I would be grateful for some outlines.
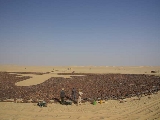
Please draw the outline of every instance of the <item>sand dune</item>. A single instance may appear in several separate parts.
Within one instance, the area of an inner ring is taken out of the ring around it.
[[[129,120],[133,120],[137,119],[139,120],[143,120],[148,119],[146,120],[160,119],[160,93],[159,93],[155,95],[151,95],[151,98],[145,97],[144,97],[140,100],[127,99],[127,102],[123,103],[119,103],[118,101],[111,100],[106,102],[102,104],[92,105],[90,103],[86,103],[79,106],[73,105],[63,106],[59,104],[50,104],[46,107],[41,108],[36,106],[36,104],[30,103],[12,103],[2,102],[0,103],[1,107],[0,114],[0,119],[3,120],[58,120],[62,119],[77,120],[75,119],[82,120],[103,120],[101,119],[108,120],[125,120],[123,119]]]
[[[1,109],[0,110],[0,120],[65,120],[63,119],[72,120],[127,120],[156,120],[154,119],[159,120],[160,118],[160,92],[156,93],[158,94],[152,94],[150,97],[146,96],[142,97],[140,100],[136,100],[133,98],[127,98],[125,103],[121,103],[117,100],[109,100],[105,103],[93,105],[87,102],[88,103],[83,103],[82,105],[78,106],[74,104],[70,105],[60,105],[58,102],[57,104],[53,103],[51,103],[47,105],[49,106],[40,108],[34,103],[22,103],[4,102],[0,102]],[[141,74],[145,74],[160,75],[160,67],[139,66],[123,67],[124,66],[116,67],[109,66],[107,67],[95,67],[89,66],[85,67],[74,67],[70,66],[66,67],[41,67],[35,66],[37,67],[27,66],[11,66],[1,65],[0,67],[0,71],[15,72],[51,72],[50,74],[38,75],[29,75],[34,79],[30,79],[17,83],[17,85],[28,85],[35,84],[33,85],[39,84],[45,80],[51,77],[56,76],[60,76],[56,74],[59,73],[72,73],[70,72],[74,71],[77,73],[114,73]],[[151,73],[154,69],[157,73]],[[69,71],[68,68],[72,68]],[[52,71],[53,71],[54,68],[54,75]],[[38,82],[36,81],[39,80]]]

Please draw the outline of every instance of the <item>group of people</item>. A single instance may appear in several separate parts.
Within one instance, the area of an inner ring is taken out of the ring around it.
[[[61,103],[62,105],[65,104],[65,100],[64,100],[66,96],[65,97],[65,92],[63,87],[60,93]],[[75,88],[73,88],[72,91],[71,96],[71,100],[74,102],[76,102],[76,95],[77,93]],[[78,92],[78,97],[77,104],[80,105],[82,100],[82,98],[81,98],[83,93],[80,91],[80,88]]]

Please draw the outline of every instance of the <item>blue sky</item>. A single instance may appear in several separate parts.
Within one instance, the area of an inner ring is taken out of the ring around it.
[[[116,66],[136,66],[140,65],[153,66],[160,66],[160,0],[0,0],[0,64],[34,65],[60,66],[75,65]]]

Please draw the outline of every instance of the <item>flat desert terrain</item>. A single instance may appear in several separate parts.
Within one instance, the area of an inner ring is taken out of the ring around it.
[[[158,87],[158,92],[147,95],[143,95],[140,99],[136,96],[127,97],[120,102],[120,99],[116,100],[110,99],[106,100],[101,104],[97,102],[96,106],[92,104],[88,101],[83,103],[77,107],[77,104],[67,105],[62,105],[58,103],[48,103],[47,107],[39,107],[36,103],[30,102],[32,103],[16,103],[11,100],[13,95],[11,94],[8,100],[10,99],[10,102],[1,98],[0,107],[1,105],[0,114],[0,120],[160,120],[160,93]],[[115,80],[117,75],[122,78],[126,75],[122,75],[124,74],[131,75],[129,74],[138,75],[142,75],[142,78],[150,78],[151,81],[153,79],[149,77],[151,76],[157,80],[160,80],[160,66],[58,66],[28,66],[6,65],[0,65],[0,69],[1,75],[0,82],[2,88],[3,87],[7,90],[15,90],[12,88],[16,88],[17,90],[27,88],[27,89],[31,86],[35,87],[39,86],[41,88],[46,80],[50,80],[52,84],[56,79],[53,78],[58,78],[57,82],[58,81],[64,81],[60,78],[64,78],[68,81],[80,78],[88,74],[92,74],[96,74],[97,79],[99,79],[97,75],[101,74],[100,78],[106,77],[111,78],[105,74],[110,74],[108,75],[117,74],[112,76]],[[12,77],[17,79],[15,79],[14,87],[10,88],[6,88],[4,84],[9,85],[8,81],[12,83]],[[81,89],[85,96],[89,95],[90,91],[87,91],[87,87],[86,90]],[[7,97],[7,94],[3,93],[7,91],[4,91],[1,88],[0,95]],[[60,90],[62,86],[57,83],[57,89],[54,85],[54,89],[50,89],[52,90],[56,89]],[[67,90],[73,87],[68,85],[64,90]],[[156,86],[160,86],[160,81],[158,81]],[[46,73],[41,75],[32,73]],[[134,80],[134,76],[129,77]],[[95,77],[92,75],[87,78]],[[34,93],[30,93],[29,95],[34,95]],[[21,78],[26,79],[21,81]],[[47,97],[52,99],[52,96]],[[45,87],[44,90],[49,88]],[[87,80],[85,84],[88,84]],[[7,93],[13,93],[11,91]],[[18,96],[21,93],[17,93]]]

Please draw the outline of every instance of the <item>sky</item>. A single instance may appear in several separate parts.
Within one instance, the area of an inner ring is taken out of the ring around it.
[[[160,66],[160,0],[0,0],[0,64],[28,65],[43,66],[120,66]]]

